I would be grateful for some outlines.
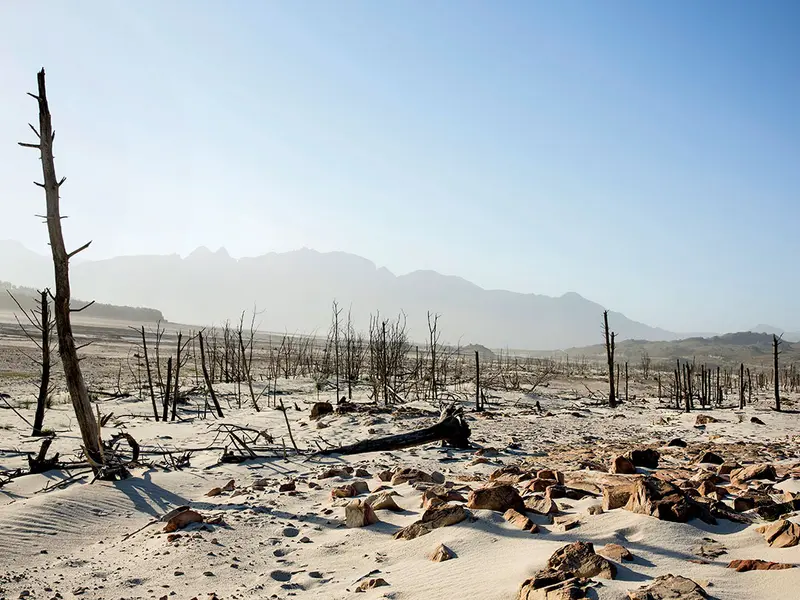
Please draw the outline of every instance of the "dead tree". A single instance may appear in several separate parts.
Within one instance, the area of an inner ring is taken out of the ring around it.
[[[779,384],[779,356],[781,353],[778,348],[782,342],[782,334],[780,337],[773,334],[773,361],[774,383],[775,411],[781,412],[781,402]]]
[[[159,422],[159,414],[153,385],[152,372],[149,360],[145,330],[144,326],[141,326],[141,332],[143,351],[143,355],[145,363],[149,391],[153,408],[155,420]]]
[[[475,354],[475,363],[476,367],[475,386],[475,395],[476,411],[481,412],[482,408],[480,400],[480,364],[479,353],[476,349]]]
[[[254,392],[251,370],[252,366],[252,355],[255,335],[254,330],[255,310],[254,308],[253,317],[251,323],[249,340],[248,342],[249,352],[245,350],[245,345],[243,340],[242,327],[241,322],[238,331],[238,339],[242,363],[242,370],[247,382],[252,405],[256,412],[260,412],[256,396]],[[242,313],[242,322],[244,317],[244,313]]]
[[[217,397],[213,388],[212,380],[207,367],[203,335],[202,330],[198,334],[201,357],[201,366],[205,383],[213,402],[215,410],[216,410],[218,417],[223,418],[223,413]]]
[[[614,379],[614,363],[615,341],[615,334],[609,330],[608,319],[608,312],[606,309],[603,314],[604,318],[604,333],[608,367],[609,387],[609,408],[616,408],[616,401]]]
[[[104,463],[99,424],[94,416],[88,390],[81,369],[71,324],[69,260],[83,250],[89,247],[91,241],[68,253],[63,238],[59,200],[59,191],[66,178],[57,179],[54,162],[53,151],[54,134],[46,93],[45,72],[43,68],[38,74],[38,95],[30,94],[39,104],[39,131],[31,126],[39,141],[35,144],[19,143],[25,147],[37,148],[40,152],[44,182],[38,186],[45,189],[47,210],[46,218],[54,267],[55,285],[54,308],[59,347],[66,383],[80,429],[84,451],[95,472],[100,472]]]
[[[319,454],[327,455],[334,454],[350,455],[371,452],[393,451],[425,444],[441,440],[453,447],[463,449],[469,448],[470,428],[463,415],[463,408],[452,404],[442,410],[437,424],[413,432],[360,441],[349,445],[322,450]]]
[[[49,288],[40,292],[40,297],[36,302],[36,306],[28,312],[8,290],[9,295],[23,314],[25,318],[37,333],[30,332],[20,319],[15,315],[18,325],[29,340],[35,344],[41,353],[41,359],[37,359],[27,355],[26,356],[40,367],[41,371],[40,385],[37,397],[37,405],[32,430],[32,436],[45,436],[43,429],[44,416],[48,398],[53,391],[50,385],[51,373],[51,361],[50,342],[54,325],[49,308]]]
[[[739,388],[739,409],[742,410],[745,408],[745,390],[744,369],[744,364],[740,363]]]

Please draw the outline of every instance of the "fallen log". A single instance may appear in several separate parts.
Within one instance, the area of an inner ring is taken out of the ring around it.
[[[320,455],[342,454],[347,455],[374,452],[398,450],[421,445],[441,440],[450,446],[464,449],[470,447],[470,429],[463,415],[463,408],[452,404],[442,411],[439,421],[432,426],[412,432],[365,440],[348,445],[325,449],[316,453]]]

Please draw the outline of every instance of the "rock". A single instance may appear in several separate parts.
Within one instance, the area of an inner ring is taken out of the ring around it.
[[[718,423],[719,420],[709,415],[703,414],[698,414],[695,421],[695,425],[704,425],[712,423]]]
[[[610,543],[607,544],[597,551],[597,553],[607,558],[617,562],[633,560],[633,555],[628,549],[618,544]]]
[[[727,548],[719,542],[711,538],[703,538],[702,543],[695,547],[693,549],[694,554],[703,558],[714,559],[727,553]]]
[[[800,541],[800,525],[784,519],[782,519],[774,523],[765,527],[763,533],[766,541],[771,547],[780,548],[792,547],[797,546]]]
[[[492,472],[489,477],[490,481],[494,481],[508,483],[518,483],[522,481],[532,479],[532,473],[521,469],[519,465],[512,464],[510,465],[506,465]]]
[[[536,533],[539,531],[538,526],[522,513],[510,507],[503,515],[502,517],[514,527],[523,531],[529,531],[532,533]]]
[[[441,473],[437,471],[433,471],[430,475],[433,482],[437,484],[444,484],[446,480],[445,476]]]
[[[555,525],[557,526],[560,531],[566,532],[576,528],[580,526],[581,524],[580,520],[576,517],[572,516],[564,516],[562,517],[556,517],[554,520]]]
[[[526,498],[524,502],[525,508],[532,512],[542,515],[551,515],[556,514],[560,511],[557,505],[551,498],[545,498],[533,496]]]
[[[453,525],[462,521],[467,518],[467,512],[462,505],[456,504],[445,504],[427,509],[423,514],[421,519],[398,531],[394,535],[394,539],[401,539],[410,540],[425,535],[434,529],[447,526]]]
[[[734,498],[733,503],[733,507],[735,511],[740,512],[744,512],[755,508],[755,498],[751,497],[743,496],[739,496]]]
[[[432,552],[428,554],[428,559],[434,562],[443,562],[451,559],[455,557],[454,553],[446,546],[443,544],[439,544]]]
[[[651,469],[657,469],[660,458],[660,453],[654,449],[646,448],[648,449],[635,449],[628,452],[623,456],[628,459],[637,467],[641,467]]]
[[[635,474],[636,470],[635,466],[631,460],[623,456],[618,456],[613,460],[608,472],[615,474]]]
[[[350,484],[344,484],[344,485],[335,487],[331,489],[330,494],[331,499],[342,498],[347,498],[356,496],[357,494],[356,490],[354,486]]]
[[[453,501],[466,502],[466,498],[458,492],[441,485],[434,485],[423,492],[421,502],[423,509]]]
[[[370,472],[363,468],[357,468],[355,471],[354,475],[355,477],[366,478],[370,478],[371,476]]]
[[[377,523],[379,520],[372,507],[367,503],[359,499],[354,499],[345,506],[345,522],[347,527],[362,527]]]
[[[595,505],[588,507],[587,511],[589,515],[595,516],[601,514],[605,513],[601,505]]]
[[[743,560],[733,560],[728,564],[728,568],[734,569],[738,572],[743,572],[755,570],[781,570],[793,568],[795,565],[791,564],[770,562],[754,559],[747,559]]]
[[[588,578],[597,576],[612,580],[616,574],[616,566],[603,557],[596,554],[592,543],[578,541],[560,548],[548,559],[547,569],[569,572],[578,577]]]
[[[741,467],[739,464],[732,462],[726,462],[718,466],[716,473],[720,476],[730,475],[733,471]]]
[[[164,533],[170,533],[184,528],[192,523],[199,523],[204,521],[204,517],[196,511],[189,509],[178,513],[170,518],[163,529]]]
[[[731,481],[740,483],[755,480],[764,479],[774,481],[777,479],[775,468],[771,465],[767,464],[754,464],[735,470],[731,474]]]
[[[679,576],[669,574],[655,578],[651,584],[629,593],[629,600],[705,600],[709,598],[704,589],[692,580]]]
[[[761,425],[765,425],[765,424],[762,420],[757,417],[753,416],[752,418],[751,416],[750,422],[756,424]]]
[[[391,482],[392,478],[394,474],[394,470],[387,469],[378,473],[377,478],[384,482]]]
[[[559,484],[564,484],[565,482],[564,474],[562,472],[548,469],[544,470],[537,471],[536,478],[542,479],[555,480]]]
[[[373,578],[361,582],[357,588],[356,588],[355,592],[365,592],[372,589],[390,585],[382,578]]]
[[[354,480],[351,484],[355,491],[356,495],[364,494],[368,494],[370,490],[366,481],[362,480]]]
[[[394,499],[396,492],[387,491],[383,491],[366,497],[365,502],[371,505],[374,510],[387,510],[398,511],[402,510],[396,503]]]
[[[235,480],[231,479],[222,487],[222,490],[225,491],[229,492],[234,490],[235,488]]]
[[[670,440],[667,445],[669,447],[678,447],[683,448],[687,447],[687,443],[683,440],[679,438],[675,438],[671,440]]]
[[[214,497],[219,495],[222,494],[222,488],[220,487],[215,487],[211,489],[205,494],[205,496],[210,497]]]
[[[391,479],[391,485],[397,485],[416,481],[433,482],[432,477],[427,473],[415,468],[405,467],[407,468],[401,468],[395,471]]]
[[[503,484],[480,488],[470,492],[468,497],[467,506],[473,509],[483,509],[504,512],[510,508],[513,508],[524,513],[525,505],[517,490],[512,486]]]
[[[602,509],[605,511],[623,508],[628,502],[634,490],[634,483],[629,484],[612,486],[603,486],[603,494]]]
[[[710,451],[706,451],[697,462],[701,463],[705,463],[719,465],[723,464],[725,461],[722,457],[715,453]]]
[[[767,504],[759,506],[756,509],[757,514],[765,520],[768,521],[774,521],[780,517],[800,509],[800,500],[791,500],[787,502]]]
[[[319,479],[323,479],[335,477],[349,477],[350,473],[346,469],[342,467],[331,467],[321,472],[317,477]]]
[[[273,570],[270,574],[271,578],[276,581],[285,582],[290,581],[292,576],[289,572],[282,570]]]
[[[278,489],[279,492],[284,492],[295,491],[296,489],[296,484],[294,480],[288,482],[286,482],[280,485]]]
[[[312,406],[310,414],[310,420],[316,420],[327,414],[332,414],[334,411],[332,404],[329,402],[315,402]]]
[[[697,491],[703,496],[715,497],[715,499],[719,499],[726,494],[725,490],[716,486],[709,480],[705,480],[698,486]]]
[[[587,597],[585,589],[588,582],[584,579],[576,578],[573,573],[546,569],[538,572],[535,576],[524,581],[518,592],[517,600],[579,600]]]
[[[683,491],[672,483],[653,477],[649,476],[635,482],[633,492],[624,508],[634,513],[652,516],[661,520],[685,523],[693,518],[701,518],[707,522],[714,523],[713,517],[698,504],[687,497]]]

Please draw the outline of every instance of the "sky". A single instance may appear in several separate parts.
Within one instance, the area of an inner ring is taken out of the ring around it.
[[[68,178],[61,191],[67,246],[94,240],[84,259],[99,259],[125,254],[187,254],[199,246],[222,247],[236,258],[305,247],[356,253],[399,275],[422,268],[460,276],[483,287],[555,295],[573,291],[636,320],[678,332],[739,330],[761,323],[800,330],[798,259],[800,252],[800,2],[727,0],[655,2],[419,1],[209,1],[203,0],[0,2],[0,239],[16,239],[37,252],[48,253],[45,227],[34,215],[44,210],[37,151],[18,147],[17,141],[35,141],[26,123],[37,123],[36,103],[25,93],[35,91],[37,71],[44,66],[54,124],[57,174]]]

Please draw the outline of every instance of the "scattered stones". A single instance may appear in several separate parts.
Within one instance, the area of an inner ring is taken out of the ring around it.
[[[443,544],[439,544],[432,552],[428,554],[428,559],[434,562],[443,562],[455,558],[455,554],[448,547]]]
[[[628,561],[632,561],[634,557],[628,549],[618,544],[613,543],[609,543],[598,550],[597,553],[607,558],[617,562]]]
[[[532,533],[537,533],[539,530],[538,526],[522,513],[510,507],[503,515],[504,519],[516,528],[524,531],[528,531]]]
[[[360,499],[354,499],[345,506],[345,520],[346,526],[351,528],[368,526],[380,522],[371,505]]]
[[[468,497],[467,507],[474,509],[482,509],[503,512],[512,508],[524,513],[525,507],[524,502],[516,489],[511,485],[502,484],[484,487],[471,491]]]
[[[669,574],[655,578],[651,584],[629,593],[629,600],[707,600],[709,597],[703,588],[690,579],[680,576],[676,576]]]
[[[703,538],[702,543],[693,549],[694,554],[702,558],[715,559],[727,553],[727,548],[719,542],[711,538]]]
[[[755,559],[747,559],[743,560],[733,560],[728,564],[728,568],[736,570],[738,572],[745,572],[755,570],[781,570],[793,568],[796,566],[792,564],[771,562]]]
[[[560,548],[548,559],[547,569],[573,573],[574,576],[587,578],[598,576],[608,579],[613,579],[616,575],[616,566],[606,559],[595,553],[592,543],[578,541]]]

